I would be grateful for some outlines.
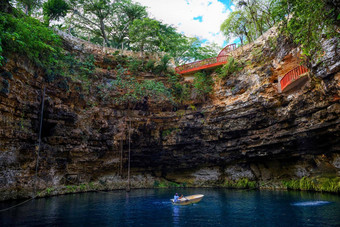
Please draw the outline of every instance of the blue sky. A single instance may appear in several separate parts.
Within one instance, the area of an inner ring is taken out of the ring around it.
[[[220,31],[220,26],[222,23],[233,9],[232,4],[230,0],[133,0],[136,2],[148,7],[148,11],[150,16],[167,24],[170,24],[177,28],[178,31],[190,37],[197,37],[204,42],[201,43],[207,44],[215,42],[222,47],[227,44],[225,38]],[[230,40],[232,43],[234,40]]]

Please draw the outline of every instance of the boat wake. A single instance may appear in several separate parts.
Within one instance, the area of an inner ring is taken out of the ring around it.
[[[152,202],[152,204],[157,205],[167,205],[172,204],[171,201],[155,201],[157,202]]]
[[[328,204],[331,202],[327,201],[307,201],[305,202],[301,202],[293,203],[290,205],[297,206],[318,206]]]

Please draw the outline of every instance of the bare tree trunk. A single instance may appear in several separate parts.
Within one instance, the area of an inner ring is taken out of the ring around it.
[[[243,46],[243,37],[242,36],[238,37],[240,38],[241,46]]]
[[[145,46],[141,45],[140,51],[141,59],[143,57],[143,53],[144,47]]]
[[[100,19],[100,28],[103,38],[105,42],[106,46],[109,46],[108,41],[105,30],[105,26],[103,20],[104,19]]]
[[[248,33],[245,26],[243,26],[243,29],[245,33],[247,39],[249,43],[253,41],[252,40],[250,33],[249,35],[249,31]]]

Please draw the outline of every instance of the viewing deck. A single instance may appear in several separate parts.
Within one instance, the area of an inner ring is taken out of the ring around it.
[[[284,75],[280,81],[281,91],[283,92],[288,91],[296,87],[304,82],[306,77],[305,77],[309,71],[306,67],[301,65],[291,70]]]
[[[228,45],[224,48],[222,50],[218,55],[217,57],[210,58],[190,63],[179,66],[175,68],[175,69],[177,73],[182,75],[187,74],[191,74],[204,69],[211,69],[224,64],[227,62],[229,56],[228,54],[232,51],[236,49],[236,44],[232,44]]]
[[[193,74],[201,70],[208,69],[212,69],[224,64],[228,62],[228,58],[230,57],[230,53],[236,49],[236,44],[230,44],[223,48],[221,52],[219,53],[217,57],[209,58],[202,60],[182,65],[175,68],[176,72],[184,76],[186,80],[194,80]],[[308,75],[309,69],[301,65],[291,70],[285,74],[279,82],[281,88],[281,92],[289,91],[294,88],[304,83],[307,79],[306,75]]]

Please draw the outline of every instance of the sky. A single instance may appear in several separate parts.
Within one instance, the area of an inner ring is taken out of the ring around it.
[[[225,19],[226,19],[233,8],[231,0],[134,0],[135,2],[139,2],[141,5],[146,6],[150,17],[161,21],[166,24],[172,25],[177,28],[177,31],[189,37],[197,37],[201,40],[203,44],[216,43],[222,47],[228,44],[220,30],[220,26]]]

